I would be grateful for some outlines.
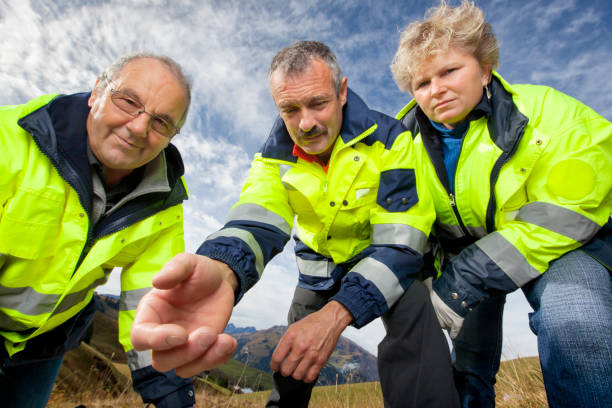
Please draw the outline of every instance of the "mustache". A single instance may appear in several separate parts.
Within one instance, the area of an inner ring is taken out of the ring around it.
[[[308,131],[306,132],[299,129],[298,132],[297,136],[300,138],[309,138],[320,135],[326,133],[326,129],[317,125],[316,126],[312,128]]]

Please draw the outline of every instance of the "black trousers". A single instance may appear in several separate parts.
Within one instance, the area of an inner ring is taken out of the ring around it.
[[[454,383],[449,348],[429,299],[429,294],[425,286],[419,281],[414,281],[404,294],[382,318],[387,334],[378,346],[378,368],[385,407],[420,408],[452,408],[459,407],[459,399]],[[315,382],[307,383],[283,376],[277,371],[274,375],[275,387],[272,391],[266,405],[271,408],[296,408],[307,407]],[[291,324],[322,308],[336,291],[313,291],[297,287],[288,315],[288,323]]]

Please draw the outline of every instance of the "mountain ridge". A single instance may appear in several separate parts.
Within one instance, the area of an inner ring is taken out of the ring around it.
[[[326,385],[378,381],[377,358],[373,355],[346,337],[341,336],[328,362],[322,370],[317,383],[319,385]],[[237,339],[238,346],[232,358],[252,367],[271,373],[270,361],[275,348],[288,326],[277,325],[269,328],[245,333],[235,333],[231,335]]]

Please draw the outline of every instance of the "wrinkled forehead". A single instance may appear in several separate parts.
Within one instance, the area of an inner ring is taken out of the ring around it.
[[[273,72],[270,77],[270,89],[275,100],[282,94],[288,97],[295,97],[299,96],[303,97],[307,95],[320,94],[336,93],[333,81],[331,70],[324,62],[318,60],[314,60],[303,69],[299,71],[291,73],[286,73],[279,70]]]
[[[158,60],[150,58],[139,58],[129,62],[111,79],[115,85],[122,85],[127,84],[135,86],[149,86],[153,85],[157,87],[169,87],[173,86],[182,87],[179,81],[169,67],[162,62]]]

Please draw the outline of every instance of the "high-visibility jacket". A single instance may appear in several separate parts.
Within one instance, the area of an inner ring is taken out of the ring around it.
[[[441,142],[428,119],[413,100],[396,116],[413,132],[419,164],[435,204],[437,219],[433,230],[444,255],[440,266],[443,272],[434,284],[434,289],[451,308],[463,316],[492,291],[511,292],[547,271],[550,262],[568,252],[591,242],[604,224],[609,221],[612,208],[612,124],[580,102],[549,87],[530,85],[510,85],[495,71],[491,84],[490,113],[471,121],[463,139],[454,180],[455,191],[452,195],[443,161]],[[609,259],[612,247],[608,246],[601,254]]]
[[[197,253],[223,261],[233,269],[240,281],[239,299],[260,277],[266,264],[282,249],[288,240],[296,217],[296,252],[300,286],[314,290],[327,290],[341,282],[339,290],[332,299],[339,301],[353,314],[355,326],[360,327],[386,312],[403,293],[422,266],[422,256],[434,217],[433,206],[422,181],[416,174],[411,135],[395,119],[369,109],[363,101],[349,89],[341,130],[332,150],[327,172],[318,164],[292,155],[294,145],[282,120],[278,118],[266,143],[255,157],[238,202],[232,209],[225,227],[207,238]]]
[[[138,302],[144,294],[150,290],[152,278],[171,257],[184,250],[182,202],[187,196],[182,176],[184,170],[179,151],[170,144],[155,161],[165,169],[168,187],[146,192],[130,199],[94,226],[90,220],[93,196],[91,171],[87,153],[86,121],[89,111],[87,103],[88,93],[63,96],[44,95],[23,105],[0,107],[0,235],[0,333],[7,356],[12,359],[24,354],[39,355],[41,350],[32,350],[27,344],[41,344],[32,340],[50,336],[57,327],[75,318],[90,303],[95,288],[105,283],[113,267],[122,267],[119,321],[119,339],[127,353],[131,370],[150,369],[150,352],[136,352],[130,342],[130,329]],[[45,353],[61,355],[67,350],[59,343],[56,348]]]

